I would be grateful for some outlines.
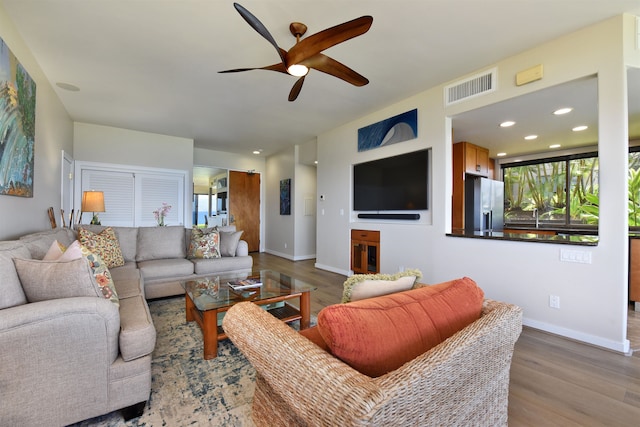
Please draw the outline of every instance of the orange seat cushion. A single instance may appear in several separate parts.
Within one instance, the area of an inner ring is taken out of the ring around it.
[[[439,344],[480,317],[484,297],[484,293],[472,279],[466,277],[439,284],[378,297],[361,300],[345,304],[338,304],[326,307],[318,315],[318,331],[332,354],[365,375],[376,377],[394,370],[423,353]]]

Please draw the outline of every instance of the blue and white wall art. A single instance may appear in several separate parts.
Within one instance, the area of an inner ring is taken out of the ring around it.
[[[415,109],[359,129],[358,132],[358,151],[364,151],[413,139],[417,138],[417,109]]]

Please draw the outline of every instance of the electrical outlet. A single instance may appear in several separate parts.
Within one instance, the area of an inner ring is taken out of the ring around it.
[[[287,243],[284,243],[284,248],[287,249]]]
[[[556,295],[549,295],[549,305],[551,308],[560,309],[560,297]]]

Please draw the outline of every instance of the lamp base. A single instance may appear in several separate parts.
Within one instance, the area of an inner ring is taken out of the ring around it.
[[[100,221],[97,214],[94,213],[92,219],[90,223],[92,225],[101,225]]]

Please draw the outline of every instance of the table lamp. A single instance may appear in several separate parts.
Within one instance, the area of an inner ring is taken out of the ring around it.
[[[81,208],[83,213],[86,212],[93,212],[93,216],[90,224],[100,225],[100,221],[96,212],[105,212],[104,195],[102,191],[84,191],[83,195]]]

